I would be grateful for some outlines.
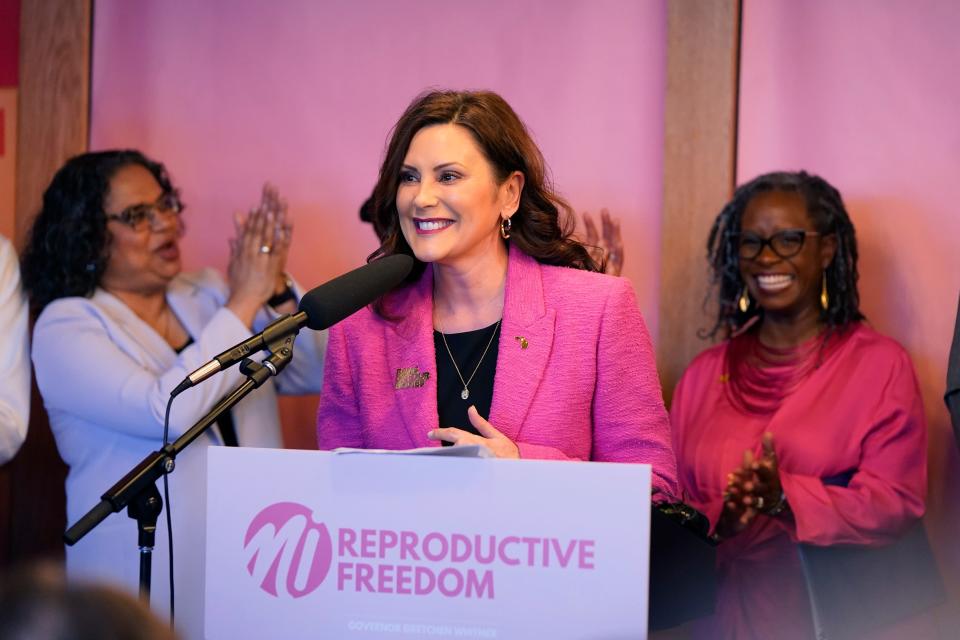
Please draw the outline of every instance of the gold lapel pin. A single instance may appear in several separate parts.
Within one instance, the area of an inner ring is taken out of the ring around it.
[[[423,387],[430,376],[428,371],[420,372],[417,366],[416,367],[400,368],[396,369],[395,389],[399,389],[418,388]]]
[[[529,342],[528,341],[525,337],[521,336],[516,336],[515,339],[519,344],[521,349],[525,349],[529,346]]]

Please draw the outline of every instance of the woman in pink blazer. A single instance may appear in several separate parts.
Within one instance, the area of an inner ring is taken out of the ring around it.
[[[377,255],[404,253],[415,257],[416,266],[408,281],[376,303],[330,329],[318,423],[319,448],[351,447],[401,449],[453,443],[486,445],[497,457],[651,463],[654,492],[664,499],[676,496],[675,461],[650,341],[629,281],[600,274],[601,268],[560,222],[561,209],[569,215],[571,208],[548,187],[543,158],[519,118],[502,98],[490,92],[430,92],[414,100],[395,127],[374,193],[375,226],[384,242]]]

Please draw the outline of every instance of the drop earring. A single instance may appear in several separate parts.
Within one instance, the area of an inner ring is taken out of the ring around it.
[[[748,290],[745,285],[738,300],[738,308],[742,313],[746,313],[749,309],[750,301]]]
[[[827,275],[825,270],[823,274],[821,295],[820,296],[820,300],[821,306],[824,311],[828,310],[829,306],[829,300],[827,280]]]

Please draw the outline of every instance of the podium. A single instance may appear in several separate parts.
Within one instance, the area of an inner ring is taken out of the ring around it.
[[[647,634],[650,527],[650,470],[649,465],[500,460],[395,454],[360,454],[240,448],[209,448],[208,457],[205,625],[206,638],[267,637],[302,638],[460,637],[479,638],[645,638]]]

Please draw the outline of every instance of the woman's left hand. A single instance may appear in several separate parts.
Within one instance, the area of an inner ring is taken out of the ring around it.
[[[752,506],[762,513],[771,509],[780,502],[782,494],[782,486],[779,476],[778,462],[774,448],[773,435],[768,432],[763,435],[762,442],[763,453],[758,459],[749,459],[742,470],[752,472],[752,478],[744,487],[748,493],[744,498],[745,503]]]
[[[428,433],[428,437],[432,440],[440,440],[457,444],[481,444],[491,451],[497,458],[519,458],[519,449],[516,444],[504,435],[485,419],[481,417],[475,407],[471,406],[468,410],[468,418],[473,426],[481,435],[479,436],[455,427],[439,428]]]
[[[268,182],[264,184],[259,205],[251,210],[246,216],[239,214],[234,218],[239,243],[243,243],[244,233],[251,233],[255,242],[261,253],[269,256],[269,261],[272,266],[273,295],[279,294],[286,290],[289,281],[285,268],[292,237],[292,226],[287,217],[288,206],[286,201],[280,198],[277,187]],[[274,308],[279,313],[294,313],[297,308],[297,300],[289,300]],[[248,224],[253,219],[260,220],[260,225]]]
[[[270,183],[265,183],[262,190],[261,201],[258,209],[267,215],[267,220],[271,223],[265,228],[263,240],[265,244],[272,247],[272,252],[277,261],[279,268],[276,293],[281,292],[286,285],[283,274],[292,238],[292,225],[287,219],[288,207],[286,200],[280,198],[278,188]]]

